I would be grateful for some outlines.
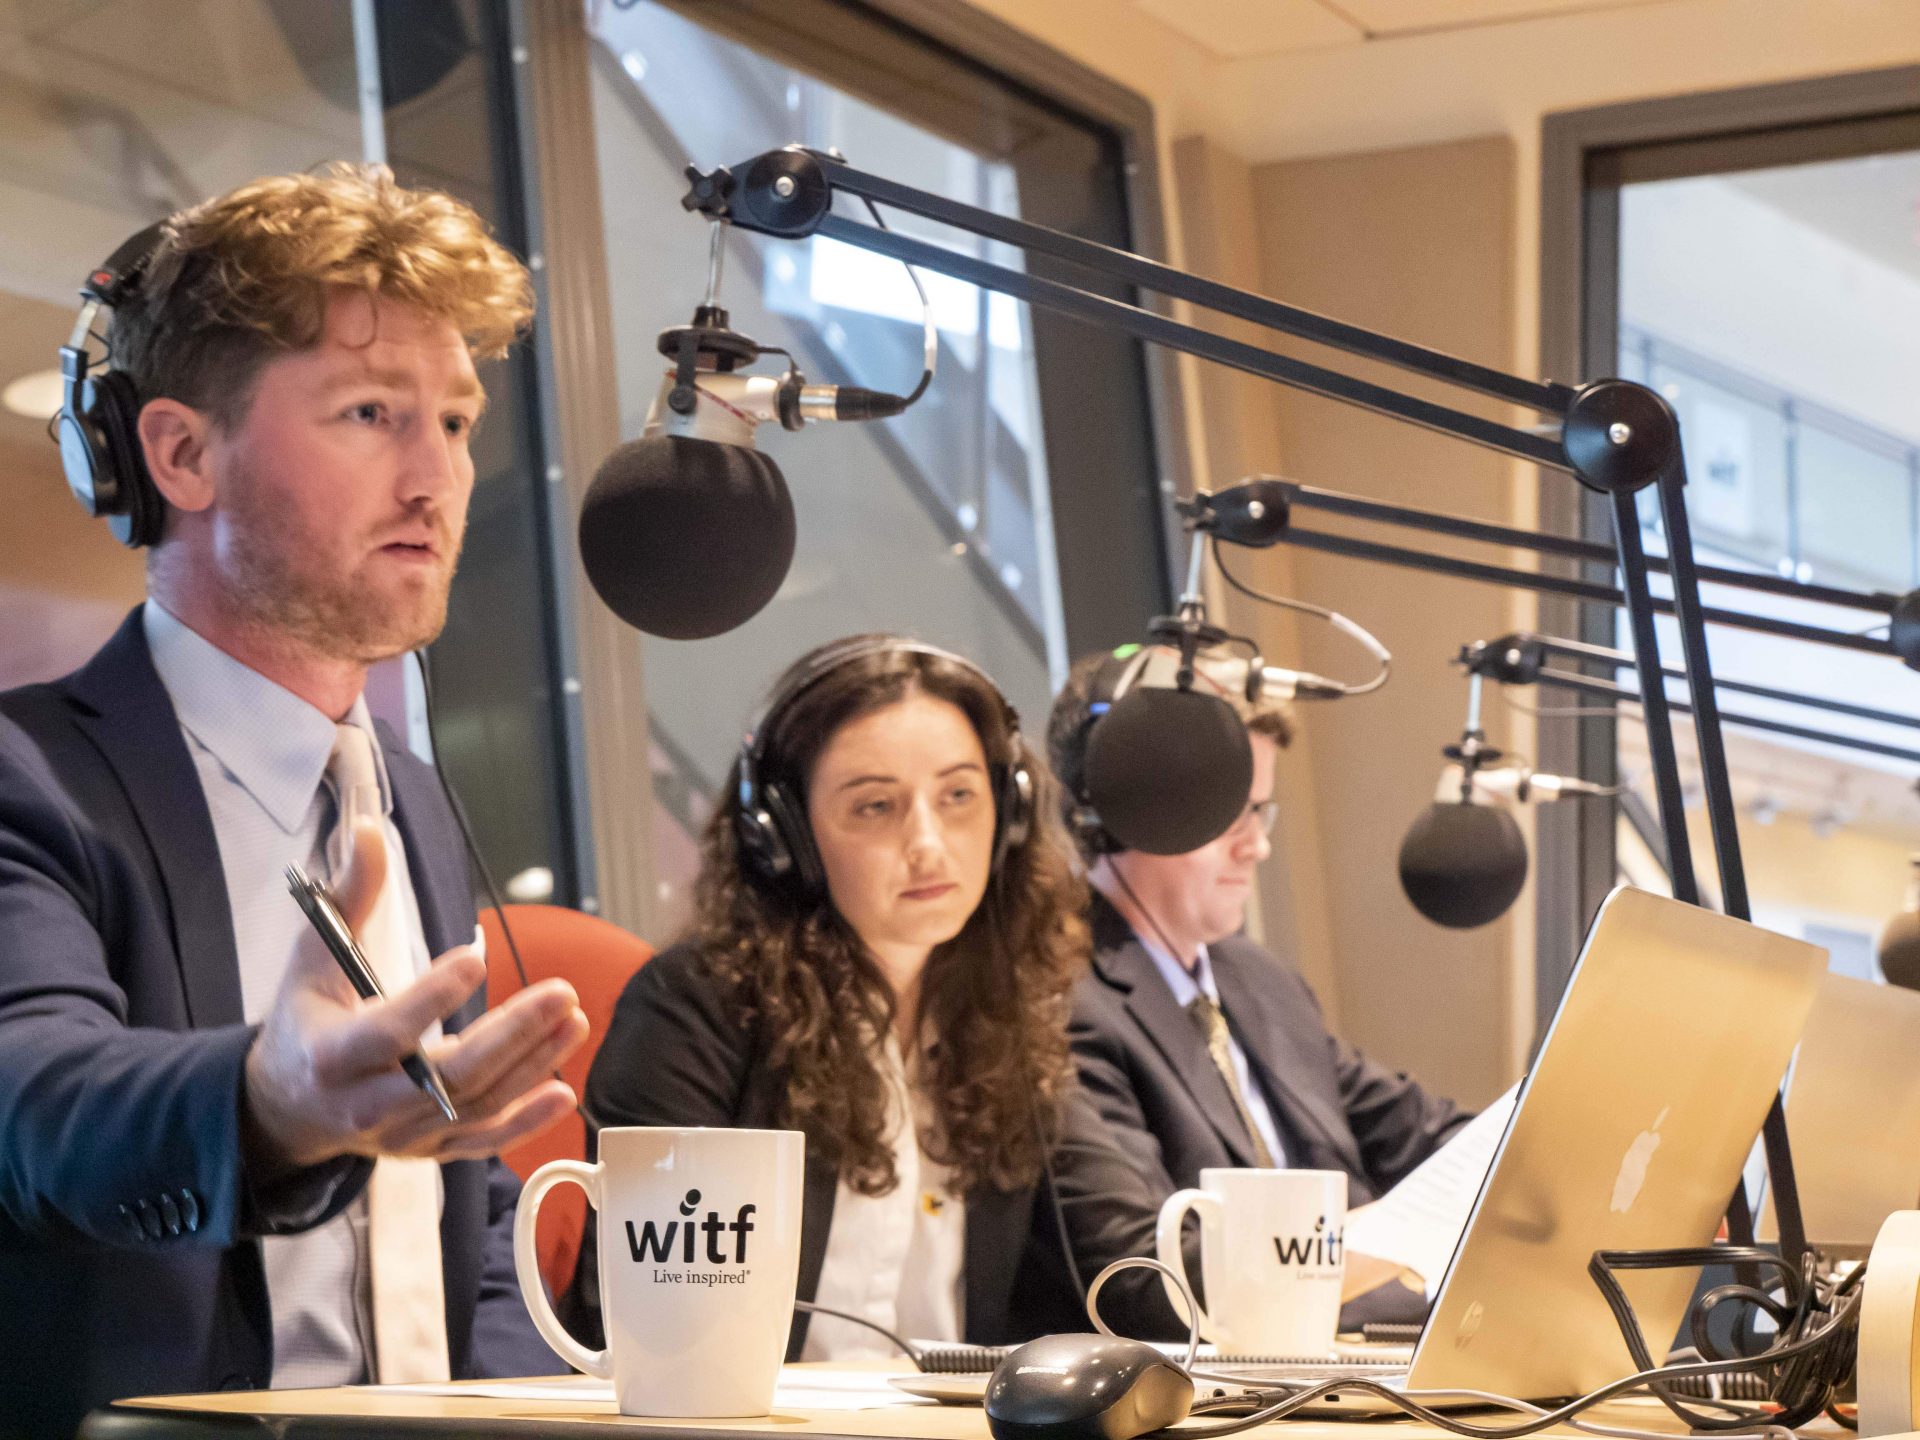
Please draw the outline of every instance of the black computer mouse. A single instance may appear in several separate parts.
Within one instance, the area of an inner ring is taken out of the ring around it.
[[[1180,1367],[1154,1347],[1143,1342],[1092,1334],[1066,1334],[1043,1337],[1013,1349],[993,1372],[985,1393],[984,1406],[991,1432],[999,1440],[1128,1440],[1173,1424],[1188,1416],[1194,1396],[1194,1384]]]

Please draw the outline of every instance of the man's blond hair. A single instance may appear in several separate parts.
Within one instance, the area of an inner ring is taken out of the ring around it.
[[[402,187],[384,165],[337,162],[310,173],[262,178],[195,206],[170,219],[134,296],[115,312],[111,336],[114,366],[131,377],[140,401],[168,397],[209,413],[227,428],[244,416],[259,370],[271,359],[318,342],[331,296],[343,291],[400,301],[457,328],[477,358],[500,356],[532,319],[532,288],[525,266],[494,238],[470,206],[440,191]]]

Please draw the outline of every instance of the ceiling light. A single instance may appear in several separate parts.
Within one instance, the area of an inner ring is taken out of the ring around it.
[[[0,390],[0,404],[13,413],[37,420],[47,420],[59,412],[63,398],[63,379],[58,369],[51,368],[19,376]]]

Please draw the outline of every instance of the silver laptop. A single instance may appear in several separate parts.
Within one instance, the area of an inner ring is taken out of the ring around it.
[[[1711,1242],[1799,1038],[1827,964],[1821,948],[1670,899],[1622,886],[1601,907],[1484,1181],[1409,1366],[1392,1384],[1418,1391],[1476,1390],[1536,1401],[1586,1393],[1635,1369],[1611,1312],[1586,1271],[1594,1250],[1697,1246]],[[1622,1281],[1645,1333],[1657,1347],[1677,1333],[1694,1288],[1696,1271],[1630,1272]],[[1352,1395],[1332,1408],[1351,1412],[1381,1409],[1385,1402]]]
[[[1920,1207],[1920,1065],[1920,992],[1830,974],[1823,977],[1793,1067],[1787,1090],[1787,1118],[1807,1239],[1831,1253],[1864,1256],[1889,1213]],[[1773,1239],[1778,1234],[1769,1194],[1762,1221],[1762,1236]]]

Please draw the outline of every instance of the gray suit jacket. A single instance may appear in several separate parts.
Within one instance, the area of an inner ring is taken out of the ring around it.
[[[1273,1110],[1292,1167],[1343,1170],[1349,1175],[1349,1204],[1357,1206],[1379,1197],[1471,1118],[1449,1101],[1429,1094],[1410,1078],[1375,1063],[1327,1031],[1317,1002],[1297,970],[1238,935],[1209,947],[1210,962],[1228,1022]],[[1095,895],[1093,967],[1076,992],[1070,1033],[1082,1082],[1128,1154],[1159,1194],[1198,1184],[1200,1169],[1253,1165],[1245,1129],[1202,1038],[1127,923],[1110,904]]]

